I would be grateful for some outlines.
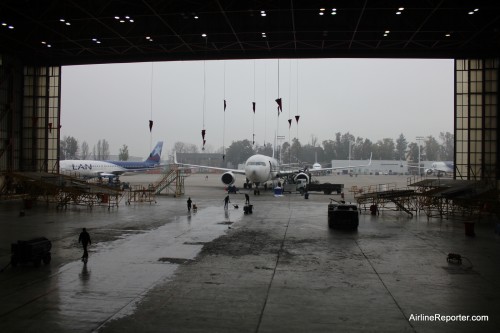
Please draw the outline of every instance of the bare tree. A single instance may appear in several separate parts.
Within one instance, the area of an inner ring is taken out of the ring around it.
[[[80,158],[85,160],[86,159],[90,156],[89,147],[86,141],[84,141],[81,146],[81,149]]]

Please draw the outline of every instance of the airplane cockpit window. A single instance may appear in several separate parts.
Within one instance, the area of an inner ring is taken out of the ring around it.
[[[251,165],[266,166],[265,162],[247,162],[247,166]]]

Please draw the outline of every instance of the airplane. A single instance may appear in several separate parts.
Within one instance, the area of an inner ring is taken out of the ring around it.
[[[163,143],[162,141],[159,141],[154,148],[147,159],[142,162],[120,161],[78,160],[61,160],[59,165],[60,167],[60,173],[64,174],[75,175],[84,178],[106,177],[107,178],[117,177],[127,172],[142,172],[154,169],[160,167],[160,161]]]
[[[427,169],[425,169],[425,173],[428,175],[437,174],[438,177],[451,173],[453,173],[454,169],[454,162],[452,161],[444,161],[442,162],[434,162],[431,164],[431,168]]]
[[[182,163],[178,163],[176,159],[176,155],[174,152],[174,164],[196,168],[195,167],[224,171],[221,178],[222,183],[228,186],[233,185],[236,179],[235,174],[245,175],[246,179],[245,188],[249,185],[250,189],[253,183],[256,187],[254,194],[259,194],[258,186],[267,182],[278,180],[279,178],[291,176],[294,182],[296,182],[300,179],[304,179],[309,183],[310,177],[307,169],[301,170],[281,170],[278,162],[274,157],[270,157],[265,155],[257,154],[251,156],[246,160],[244,169],[232,169],[208,166],[197,165]],[[370,157],[369,163],[365,165],[361,165],[345,167],[335,167],[315,169],[315,171],[324,171],[338,169],[342,169],[369,166],[371,163],[371,155]]]

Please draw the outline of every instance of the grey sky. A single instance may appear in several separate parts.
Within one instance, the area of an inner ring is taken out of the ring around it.
[[[335,132],[348,133],[375,141],[385,138],[397,138],[402,132],[409,142],[414,142],[416,136],[432,135],[437,138],[440,132],[453,132],[453,60],[375,59],[319,59],[279,60],[269,60],[170,62],[77,66],[62,67],[62,136],[73,136],[81,143],[86,140],[91,149],[100,138],[109,141],[111,154],[117,154],[124,143],[128,146],[130,155],[146,157],[156,141],[164,140],[164,156],[171,151],[173,144],[177,141],[195,144],[202,148],[201,129],[206,129],[207,149],[213,150],[230,145],[233,140],[251,139],[254,132],[256,143],[272,142],[278,124],[278,134],[287,140],[298,136],[302,144],[310,143],[313,134],[319,141],[334,139]],[[277,120],[277,105],[275,101],[279,96],[283,102],[283,111]],[[154,121],[152,133],[148,127],[149,119]],[[289,131],[288,118],[294,119]],[[256,101],[255,117],[251,106]],[[224,98],[227,102],[226,113],[223,108]],[[300,115],[298,127],[294,115]]]

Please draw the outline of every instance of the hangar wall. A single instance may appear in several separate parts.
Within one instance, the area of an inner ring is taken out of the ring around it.
[[[59,66],[25,66],[17,62],[14,58],[0,54],[0,172],[11,171],[56,171],[58,166],[60,115],[60,97],[61,71]]]
[[[455,148],[455,175],[456,179],[483,180],[489,183],[496,183],[500,189],[499,150],[498,130],[500,126],[499,89],[500,59],[455,59],[455,122],[454,126]]]

